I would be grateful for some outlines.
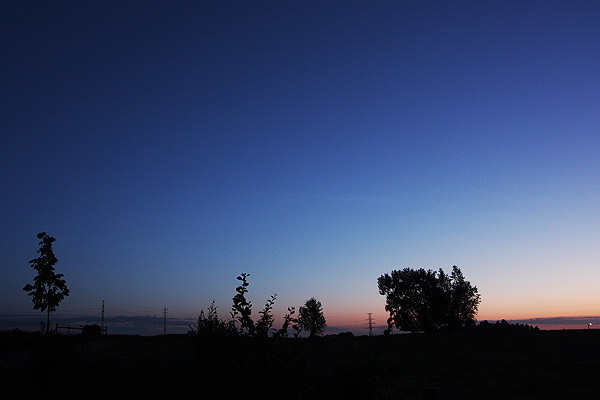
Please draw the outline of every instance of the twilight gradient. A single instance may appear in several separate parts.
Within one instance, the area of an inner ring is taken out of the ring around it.
[[[348,2],[188,2],[16,3],[2,6],[1,21],[3,56],[0,119],[2,135],[0,216],[3,228],[0,300],[6,315],[36,314],[22,287],[34,277],[26,261],[36,256],[38,232],[45,231],[56,238],[57,271],[64,274],[72,295],[59,307],[58,316],[99,314],[101,299],[107,300],[107,315],[160,315],[166,304],[172,317],[194,317],[214,299],[222,316],[227,317],[239,273],[250,272],[250,297],[258,310],[272,293],[278,293],[275,310],[279,319],[288,306],[299,306],[312,295],[322,302],[330,327],[363,326],[370,311],[378,324],[385,324],[384,298],[378,294],[376,279],[383,273],[408,266],[450,270],[456,264],[483,295],[479,318],[492,320],[600,314],[599,268],[600,218],[600,4],[593,1],[487,2],[380,2],[376,4]]]

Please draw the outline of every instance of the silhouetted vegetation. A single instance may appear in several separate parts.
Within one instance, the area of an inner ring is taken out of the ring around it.
[[[444,327],[452,330],[461,327],[474,324],[480,299],[477,288],[464,279],[463,275],[459,268],[454,266],[451,274],[447,275],[441,268],[437,271],[420,269],[416,270],[408,268],[401,270],[395,270],[378,278],[379,293],[387,297],[385,309],[389,312],[390,316],[387,322],[390,327],[394,325],[401,330],[413,332],[434,332]]]
[[[317,335],[325,325],[321,304],[312,297],[300,310],[298,319],[293,307],[288,308],[281,329],[266,337],[273,326],[272,309],[276,296],[269,297],[256,323],[251,318],[251,305],[245,297],[248,291],[248,274],[242,274],[234,299],[238,313],[228,321],[219,318],[215,302],[199,314],[195,338],[190,339],[183,335],[163,335],[152,337],[112,335],[97,337],[98,329],[91,325],[79,335],[44,335],[40,332],[0,331],[0,398],[37,397],[58,393],[86,398],[142,398],[146,397],[189,398],[205,397],[216,390],[219,398],[264,399],[283,397],[290,399],[366,399],[377,400],[437,398],[441,399],[582,398],[598,390],[597,378],[600,366],[596,361],[600,353],[599,331],[591,330],[545,332],[526,324],[511,324],[504,320],[493,323],[485,321],[454,330],[454,334],[400,334],[370,337],[343,333],[321,337]],[[311,338],[299,338],[300,330],[312,330]],[[291,323],[295,331],[294,338],[287,338]],[[47,359],[53,359],[52,369],[47,368]],[[254,329],[254,336],[249,333],[250,320]],[[31,376],[40,377],[33,382]]]
[[[249,274],[243,273],[236,278],[242,283],[236,289],[236,293],[232,299],[233,303],[231,311],[231,320],[227,321],[219,318],[214,300],[207,310],[206,315],[202,309],[198,318],[197,330],[197,334],[202,337],[209,336],[220,336],[224,337],[247,336],[251,338],[268,338],[271,332],[275,337],[287,337],[290,323],[295,323],[292,327],[295,331],[294,337],[298,337],[301,330],[298,324],[298,319],[293,317],[295,311],[295,307],[288,307],[288,312],[284,317],[282,328],[273,332],[274,317],[272,311],[276,298],[276,294],[272,295],[266,302],[264,308],[259,312],[260,316],[256,323],[252,318],[252,304],[246,297],[249,285],[248,280]]]
[[[263,310],[259,311],[260,317],[256,324],[256,335],[259,337],[268,337],[270,331],[272,327],[274,322],[274,318],[272,314],[272,309],[276,296],[274,293],[267,301]]]
[[[82,329],[82,335],[89,338],[100,338],[102,334],[101,328],[98,324],[88,325],[86,324]]]
[[[275,335],[276,337],[287,338],[288,336],[288,331],[290,323],[298,324],[298,319],[292,316],[295,314],[295,307],[288,307],[288,311],[284,318],[283,322],[282,327]],[[297,325],[294,325],[296,333],[295,336],[298,337],[299,329]]]
[[[326,320],[324,316],[321,303],[312,296],[299,310],[298,327],[309,332],[309,337],[313,337],[323,332],[326,325]]]
[[[526,324],[511,324],[504,319],[495,323],[491,323],[486,320],[482,321],[476,326],[476,330],[481,332],[488,333],[518,333],[539,332],[539,327]]]
[[[234,336],[238,334],[233,320],[226,322],[218,317],[217,308],[213,299],[212,304],[208,307],[206,315],[202,309],[198,317],[196,334],[200,337],[215,336]]]
[[[36,236],[40,239],[38,252],[40,256],[29,261],[31,267],[35,269],[37,274],[34,278],[34,283],[25,285],[23,290],[28,292],[31,297],[34,304],[34,309],[38,309],[42,312],[47,311],[46,333],[49,332],[50,313],[54,312],[59,304],[65,297],[69,295],[69,291],[63,278],[64,274],[56,274],[54,266],[58,261],[52,250],[52,244],[56,239],[48,235],[43,231]]]
[[[233,318],[241,324],[239,330],[240,334],[247,334],[251,336],[255,336],[255,324],[251,317],[252,311],[252,304],[246,299],[245,295],[248,291],[248,285],[247,278],[250,274],[243,273],[236,278],[242,282],[242,284],[236,288],[236,294],[233,298],[233,302],[231,314]]]

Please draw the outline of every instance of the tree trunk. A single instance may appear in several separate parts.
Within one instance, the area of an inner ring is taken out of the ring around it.
[[[47,318],[46,331],[46,335],[48,335],[49,331],[49,320],[50,312],[48,308],[47,314]]]

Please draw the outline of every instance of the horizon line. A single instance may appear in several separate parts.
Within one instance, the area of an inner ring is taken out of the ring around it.
[[[144,336],[150,336],[162,333],[164,320],[163,316],[139,315],[116,315],[112,316],[105,316],[104,321],[110,332],[116,334],[136,334]],[[580,329],[583,325],[591,322],[593,326],[600,326],[600,315],[596,316],[580,316],[543,317],[524,319],[503,319],[509,323],[515,323],[531,325],[543,330]],[[34,330],[39,329],[40,323],[45,322],[41,315],[13,314],[0,314],[0,330],[11,329],[17,329]],[[75,316],[57,316],[49,322],[51,328],[57,324],[81,326],[88,325],[100,325],[100,316],[94,315],[79,315]],[[167,333],[188,333],[190,325],[195,326],[198,317],[167,317]],[[335,334],[345,332],[351,332],[356,335],[368,334],[368,326],[364,324],[352,324],[334,323],[325,328],[325,334]],[[373,324],[374,335],[382,334],[383,330],[387,329],[387,324]],[[494,322],[501,321],[502,319],[493,320],[483,319],[476,321],[479,323],[483,321]]]

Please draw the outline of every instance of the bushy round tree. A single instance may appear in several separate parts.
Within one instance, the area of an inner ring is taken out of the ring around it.
[[[321,303],[313,297],[306,301],[305,305],[299,308],[298,326],[303,330],[309,331],[309,337],[312,337],[323,332],[326,325],[326,320],[324,316]]]
[[[378,285],[380,294],[386,296],[386,310],[390,315],[387,322],[390,328],[394,326],[401,330],[415,332],[434,332],[445,326],[452,329],[474,323],[478,307],[481,299],[476,287],[465,280],[464,276],[458,267],[454,266],[451,274],[447,275],[441,268],[437,271],[420,269],[416,270],[408,268],[393,271],[378,278]]]

